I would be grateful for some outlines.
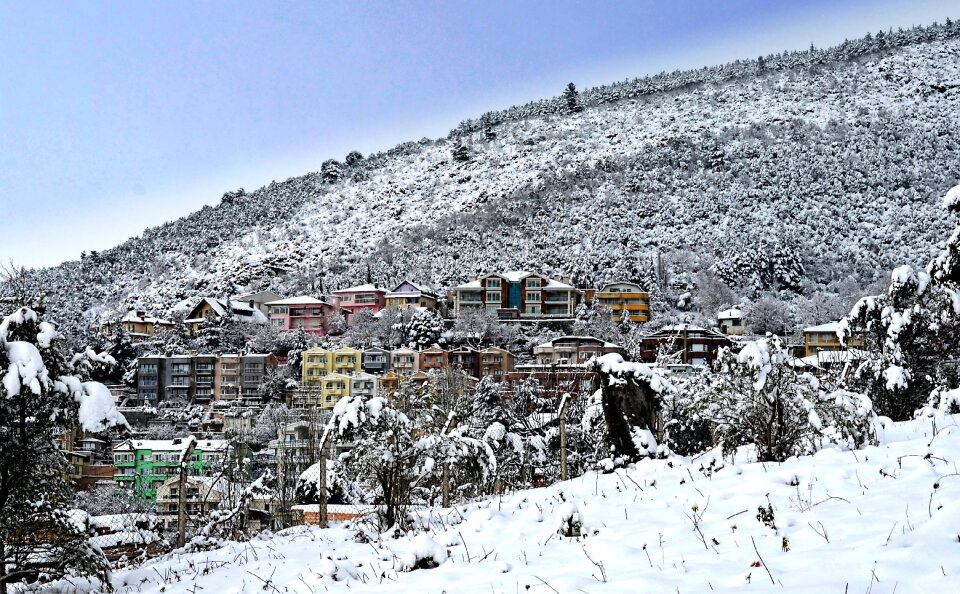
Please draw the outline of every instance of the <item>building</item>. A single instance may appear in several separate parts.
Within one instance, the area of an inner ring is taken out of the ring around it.
[[[644,323],[649,320],[650,312],[650,298],[649,293],[643,290],[639,285],[629,282],[615,282],[604,286],[593,294],[593,299],[600,304],[610,309],[616,321],[621,321],[625,311],[629,316],[631,321],[638,323]]]
[[[173,476],[179,476],[179,464],[184,448],[184,439],[172,440],[126,440],[113,448],[114,465],[116,469],[113,479],[118,487],[148,500],[156,500],[158,486]],[[224,440],[197,440],[195,448],[188,461],[187,472],[189,476],[209,476],[218,471],[228,450],[229,442]]]
[[[185,481],[184,503],[186,507],[186,518],[189,526],[198,527],[198,522],[202,522],[212,511],[218,507],[225,496],[224,490],[227,485],[225,479],[216,481],[195,476],[190,476]],[[164,480],[157,488],[155,501],[159,512],[159,518],[165,529],[170,530],[175,529],[178,524],[180,497],[179,475]]]
[[[738,336],[743,336],[745,333],[745,327],[743,318],[743,314],[740,308],[736,306],[719,312],[717,316],[717,320],[720,331],[724,334]]]
[[[333,408],[340,399],[345,396],[349,396],[352,384],[350,376],[338,373],[332,373],[325,376],[320,380],[321,396],[322,396],[321,407],[325,409]]]
[[[284,297],[271,291],[260,291],[235,295],[230,298],[231,302],[235,302],[245,304],[252,309],[256,309],[260,311],[265,315],[269,316],[269,307],[267,304],[271,302],[282,300]]]
[[[336,305],[323,300],[307,296],[300,296],[270,302],[266,304],[269,308],[269,320],[271,325],[282,331],[289,331],[302,329],[306,332],[321,335],[340,332],[343,328],[339,326],[340,322],[337,318],[337,313],[343,316],[342,323],[346,324],[346,316],[344,311]]]
[[[641,341],[640,357],[643,362],[653,363],[657,361],[659,355],[664,354],[670,357],[668,364],[680,364],[697,366],[710,365],[716,358],[718,350],[722,347],[730,347],[733,343],[729,337],[718,331],[687,324],[682,324],[673,326],[667,326],[658,331],[645,336]]]
[[[230,300],[223,300],[215,298],[203,298],[190,312],[184,322],[190,326],[194,332],[199,331],[201,324],[208,319],[230,319],[237,322],[256,324],[268,324],[268,318],[259,308],[251,307],[244,303]]]
[[[537,365],[578,365],[588,363],[592,358],[611,353],[616,353],[626,357],[625,349],[619,345],[588,336],[564,336],[545,343],[535,346],[533,352]]]
[[[352,375],[360,372],[362,368],[362,352],[347,346],[342,346],[333,352],[333,372],[345,375]]]
[[[390,364],[391,370],[401,375],[411,375],[419,370],[420,362],[420,357],[418,352],[414,350],[406,348],[400,348],[391,351]]]
[[[847,348],[863,349],[865,344],[862,335],[854,334],[848,338],[846,347],[841,343],[838,334],[839,322],[830,322],[820,325],[804,328],[803,332],[804,342],[804,357],[813,356],[822,351],[841,351]]]
[[[423,350],[419,352],[419,363],[418,370],[424,372],[432,370],[439,370],[449,366],[449,352],[443,349],[435,346]]]
[[[506,378],[508,374],[514,370],[515,359],[512,353],[506,350],[491,346],[480,351],[480,358],[479,369],[477,377],[491,376],[497,381],[502,381]]]
[[[260,387],[265,375],[277,367],[276,357],[271,354],[251,354],[242,356],[234,354],[215,355],[201,354],[167,356],[151,355],[138,358],[137,393],[132,405],[158,407],[162,402],[208,403],[214,400],[236,400],[240,398],[259,400],[262,395]]]
[[[389,397],[400,391],[404,377],[394,371],[390,370],[378,378],[379,379],[380,389],[382,394]]]
[[[376,375],[381,375],[390,370],[390,360],[391,356],[390,351],[377,347],[373,348],[367,349],[362,352],[361,368],[364,372]]]
[[[363,352],[346,346],[335,350],[331,350],[318,347],[311,348],[303,353],[302,372],[301,380],[303,385],[319,385],[322,379],[326,376],[333,373],[339,373],[343,375],[350,375],[361,372]]]
[[[99,328],[100,333],[109,338],[114,335],[119,326],[130,338],[131,342],[138,343],[148,340],[155,336],[157,332],[172,329],[175,325],[171,321],[151,316],[142,310],[130,310],[117,322],[105,322]]]
[[[379,382],[377,376],[364,372],[360,372],[350,377],[350,396],[359,396],[372,397],[379,396]]]
[[[600,389],[599,376],[588,363],[576,364],[534,364],[519,365],[505,376],[506,395],[513,394],[524,382],[535,380],[541,397],[561,398],[565,393],[575,397],[586,397]]]
[[[366,310],[376,314],[386,306],[386,290],[373,284],[366,284],[331,292],[335,303],[346,312],[348,324],[352,322],[355,315],[361,311]]]
[[[474,377],[480,377],[480,362],[481,358],[480,351],[469,347],[464,346],[459,348],[451,349],[448,353],[448,357],[449,365],[456,369],[460,369]]]
[[[405,280],[391,291],[385,293],[386,307],[411,308],[424,308],[432,310],[436,310],[438,300],[437,295],[428,288]]]
[[[453,300],[453,315],[458,316],[464,311],[471,309],[484,309],[494,312],[502,319],[568,319],[572,318],[582,293],[571,285],[569,279],[560,280],[524,271],[509,272],[485,275],[453,288],[451,292]]]

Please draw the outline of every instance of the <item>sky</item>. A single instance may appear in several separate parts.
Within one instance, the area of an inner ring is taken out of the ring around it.
[[[0,1],[0,261],[34,268],[79,258],[81,252],[109,248],[152,227],[218,202],[223,193],[243,186],[247,190],[319,169],[324,159],[342,159],[348,151],[375,152],[409,140],[443,136],[465,118],[556,94],[571,80],[581,88],[678,68],[697,67],[814,45],[823,47],[879,30],[960,18],[955,1],[815,0],[792,2],[746,0],[594,1],[540,0],[292,2],[199,1],[194,3]]]

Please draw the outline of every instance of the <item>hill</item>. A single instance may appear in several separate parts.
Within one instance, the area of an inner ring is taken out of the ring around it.
[[[406,143],[384,153],[324,163],[319,171],[259,188],[225,193],[221,204],[147,231],[115,248],[37,272],[47,289],[50,310],[68,332],[136,305],[161,315],[198,296],[267,288],[283,293],[321,292],[370,280],[389,286],[406,277],[443,289],[481,271],[523,268],[570,275],[583,286],[626,277],[656,291],[660,313],[687,289],[712,278],[751,298],[768,291],[796,301],[828,299],[840,310],[896,264],[922,262],[935,252],[953,224],[940,213],[938,195],[960,178],[960,24],[948,24],[873,35],[830,49],[788,53],[697,70],[660,74],[495,112],[461,124],[445,138]],[[718,305],[703,294],[703,311]]]

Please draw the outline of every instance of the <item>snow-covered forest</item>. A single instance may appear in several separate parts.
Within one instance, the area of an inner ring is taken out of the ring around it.
[[[753,300],[766,296],[802,306],[827,302],[831,314],[840,315],[861,295],[873,292],[896,264],[924,262],[940,248],[952,224],[939,210],[938,197],[960,177],[960,24],[951,23],[871,35],[831,49],[794,52],[622,82],[482,115],[457,127],[445,138],[407,142],[383,153],[365,156],[356,152],[318,165],[318,171],[253,190],[226,191],[220,204],[147,231],[117,247],[37,272],[46,289],[51,316],[69,336],[80,337],[85,326],[135,306],[163,316],[192,298],[268,287],[284,294],[325,292],[371,280],[388,286],[406,277],[442,290],[479,272],[520,268],[571,275],[581,287],[621,278],[641,282],[657,295],[656,315],[669,316],[680,295],[693,290],[681,303],[710,316],[724,294]]]

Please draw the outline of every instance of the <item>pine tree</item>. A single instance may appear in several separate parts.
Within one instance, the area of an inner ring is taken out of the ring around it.
[[[563,93],[562,98],[564,113],[570,114],[580,112],[583,110],[575,84],[571,81],[565,89]]]
[[[73,489],[64,477],[68,470],[67,462],[55,443],[59,436],[78,425],[86,430],[96,432],[105,430],[107,424],[126,423],[113,406],[113,398],[102,384],[83,382],[75,373],[62,348],[63,337],[31,308],[22,307],[0,323],[0,369],[4,375],[0,387],[0,561],[0,592],[6,592],[6,584],[36,578],[40,573],[53,579],[68,575],[85,575],[107,582],[109,567],[103,555],[88,544],[88,532],[68,514],[73,498]]]

